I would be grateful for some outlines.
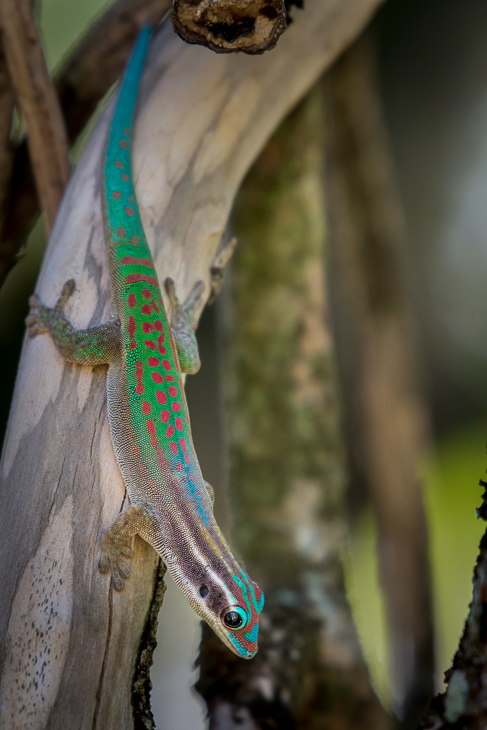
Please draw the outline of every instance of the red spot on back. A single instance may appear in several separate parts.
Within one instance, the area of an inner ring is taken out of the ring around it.
[[[133,196],[129,196],[128,198],[129,202],[130,202],[135,205],[135,198],[134,200]]]
[[[156,357],[151,356],[148,358],[148,362],[151,367],[157,367],[159,364],[159,359]],[[161,377],[161,381],[162,383],[162,379]]]
[[[177,402],[173,402],[171,407],[174,412],[177,412],[181,410],[181,405]]]
[[[168,389],[169,394],[174,397],[176,397],[178,393],[178,392],[175,386],[170,386]]]
[[[152,313],[150,304],[146,304],[142,306],[141,310],[144,315],[150,316]]]
[[[147,299],[151,299],[152,297],[153,296],[151,291],[145,288],[142,291],[142,296]]]
[[[131,208],[129,206],[125,206],[124,209],[125,213],[129,216],[131,217],[135,215],[135,211]]]
[[[113,199],[118,200],[121,198],[121,192],[119,191],[113,191],[112,194]]]
[[[130,243],[133,245],[138,245],[138,240],[136,236],[132,236],[131,240],[130,238]]]
[[[130,308],[134,308],[136,305],[136,298],[135,294],[131,293],[132,294],[129,294],[127,301]]]
[[[154,324],[155,329],[160,332],[163,332],[163,326],[161,321],[160,320],[156,320]]]
[[[170,442],[170,447],[173,453],[176,454],[178,453],[178,449],[176,443],[174,442]]]
[[[126,182],[129,181],[129,175],[126,173],[122,173],[121,178],[122,176],[122,180]]]
[[[170,412],[167,410],[165,410],[161,412],[161,418],[164,423],[166,423],[169,421],[170,417]]]
[[[119,144],[120,148],[125,149],[127,149],[128,145],[127,141],[123,139],[119,141]]]
[[[169,375],[165,375],[165,380],[168,382],[175,382],[175,378],[173,376]]]
[[[126,234],[125,229],[123,226],[121,226],[117,228],[116,232],[119,237],[125,238]]]
[[[142,406],[143,411],[146,415],[150,413],[151,412],[151,408],[150,404],[146,401],[143,401]]]
[[[189,461],[189,457],[187,452],[185,440],[184,438],[180,438],[179,442],[185,458],[185,463],[188,463]]]
[[[128,137],[130,137],[130,130],[126,128],[124,130],[123,128],[123,133]]]
[[[162,363],[163,368],[166,370],[170,370],[171,368],[171,364],[169,360],[163,360]]]
[[[136,374],[137,385],[135,391],[138,395],[142,395],[144,391],[144,387],[142,381],[143,370],[142,366],[142,362],[139,360],[136,364],[136,371],[135,376]]]
[[[182,472],[183,468],[181,463],[179,462],[177,465],[177,470],[178,472]]]
[[[156,347],[155,343],[151,340],[145,340],[144,343],[149,349],[154,350],[156,349]]]
[[[161,355],[165,355],[166,353],[166,349],[163,345],[162,343],[164,340],[164,335],[160,335],[157,339],[157,340],[159,351]]]
[[[158,444],[157,438],[156,431],[153,420],[148,418],[147,423],[147,427],[151,437],[151,444],[155,447],[157,448]]]
[[[133,316],[130,316],[129,318],[128,331],[129,337],[131,341],[131,345],[134,340],[135,330],[136,332],[136,327],[135,320]]]
[[[166,404],[167,400],[166,394],[162,391],[155,391],[155,395],[157,399],[160,404]]]
[[[147,334],[152,332],[153,330],[153,325],[148,322],[143,322],[142,326],[143,332]]]
[[[118,160],[115,162],[115,166],[120,169],[123,169],[124,167],[123,163],[120,161]]]
[[[169,439],[170,438],[174,435],[175,431],[174,427],[170,425],[166,430],[166,435]]]
[[[181,418],[179,417],[178,416],[175,420],[175,423],[176,427],[179,431],[183,430],[183,423]]]
[[[154,311],[158,314],[160,310],[158,309],[160,308],[156,305],[154,301],[153,302],[152,300],[151,305]]]
[[[157,384],[161,384],[163,381],[162,375],[160,374],[161,373],[155,372],[151,374],[152,380]]]
[[[152,261],[148,259],[144,258],[139,258],[131,256],[125,256],[120,260],[121,265],[139,265],[154,269],[154,265]]]
[[[135,283],[144,281],[145,282],[152,284],[158,288],[159,284],[156,278],[144,275],[138,274],[133,274],[125,277],[126,283]]]

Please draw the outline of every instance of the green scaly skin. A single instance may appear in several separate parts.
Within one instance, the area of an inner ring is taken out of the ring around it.
[[[242,657],[250,658],[256,653],[259,616],[263,603],[263,594],[234,557],[214,518],[211,487],[204,481],[193,446],[189,417],[181,374],[196,372],[200,366],[195,332],[195,314],[202,302],[203,283],[198,281],[184,306],[179,304],[172,279],[166,279],[165,288],[174,315],[169,323],[151,253],[143,230],[133,182],[131,158],[133,121],[139,83],[151,31],[146,27],[139,37],[124,78],[108,136],[104,169],[102,198],[105,238],[111,285],[111,321],[86,330],[75,330],[62,311],[76,284],[72,280],[66,283],[60,298],[53,309],[43,306],[35,295],[31,300],[31,314],[26,320],[30,337],[49,332],[57,348],[66,360],[80,364],[108,364],[107,385],[107,403],[112,442],[130,499],[130,505],[122,511],[103,535],[99,568],[102,573],[110,573],[114,589],[121,590],[130,574],[131,538],[137,533],[150,543],[163,559],[176,582],[199,615],[208,622],[230,649]]]

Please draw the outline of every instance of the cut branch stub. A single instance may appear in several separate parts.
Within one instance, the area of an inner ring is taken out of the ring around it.
[[[249,54],[261,54],[274,47],[287,26],[286,8],[283,0],[174,0],[172,11],[172,21],[174,29],[182,39],[189,43],[204,45],[217,53],[227,53],[240,51]]]

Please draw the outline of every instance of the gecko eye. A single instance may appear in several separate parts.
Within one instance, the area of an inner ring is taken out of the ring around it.
[[[227,628],[233,630],[243,629],[249,622],[249,617],[247,612],[239,606],[231,606],[224,610],[222,617],[222,621]]]
[[[204,584],[200,586],[199,591],[200,595],[203,599],[206,598],[209,592],[209,588]]]

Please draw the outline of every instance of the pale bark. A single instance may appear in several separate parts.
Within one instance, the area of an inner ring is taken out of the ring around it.
[[[1,467],[0,549],[2,557],[0,620],[2,728],[133,728],[130,692],[138,650],[153,593],[157,561],[154,551],[137,538],[132,577],[121,595],[112,593],[107,578],[96,571],[100,533],[114,518],[124,503],[124,487],[110,441],[105,406],[105,369],[65,365],[47,335],[24,343]],[[278,122],[363,26],[379,3],[375,0],[311,0],[273,52],[260,58],[215,55],[203,48],[186,45],[166,27],[155,36],[144,78],[135,134],[135,180],[144,225],[160,276],[173,276],[180,297],[185,297],[197,279],[204,279],[209,294],[210,270],[240,179]],[[78,287],[66,312],[77,327],[109,319],[109,286],[100,209],[100,165],[108,123],[114,105],[110,103],[99,121],[67,189],[50,242],[36,290],[46,305],[54,304],[66,279],[74,278]]]

